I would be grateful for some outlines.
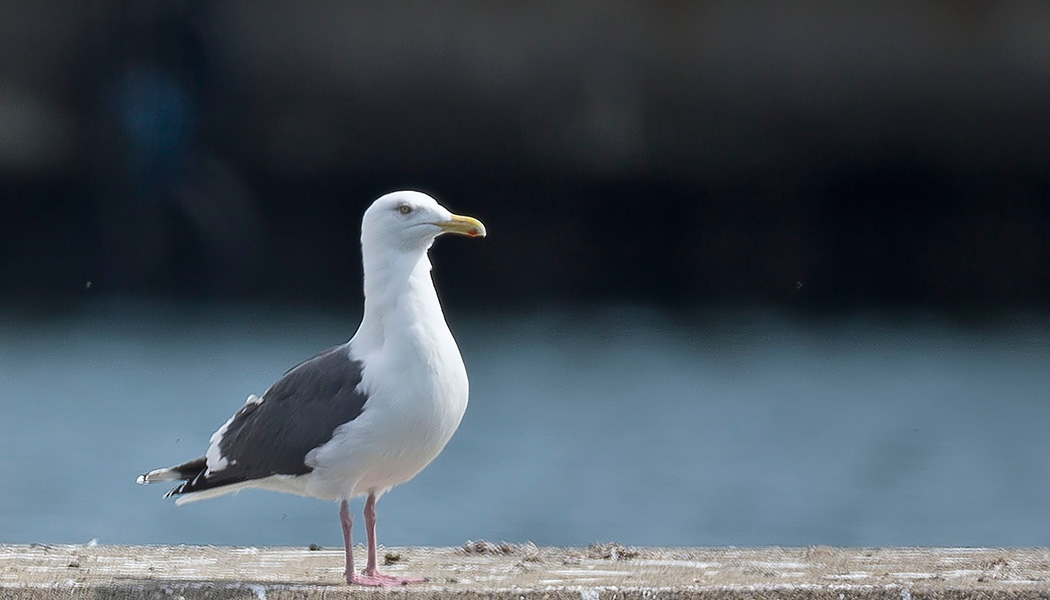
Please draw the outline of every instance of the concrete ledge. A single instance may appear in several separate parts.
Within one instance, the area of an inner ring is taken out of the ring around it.
[[[596,599],[779,598],[886,598],[897,600],[976,598],[1050,599],[1050,549],[889,548],[885,549],[788,548],[626,548],[615,543],[584,548],[539,548],[535,546],[469,542],[461,548],[391,548],[384,551],[387,572],[428,576],[429,582],[386,591],[347,586],[342,581],[342,549],[196,547],[192,546],[98,546],[0,545],[0,598],[21,600],[166,598],[299,600],[386,597],[421,598]]]

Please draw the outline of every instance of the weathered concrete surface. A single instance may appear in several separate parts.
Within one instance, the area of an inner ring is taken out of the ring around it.
[[[394,548],[385,550],[386,569],[392,573],[425,575],[429,582],[387,591],[346,586],[342,581],[342,552],[336,549],[199,547],[195,546],[0,546],[0,598],[36,600],[64,598],[251,598],[308,600],[390,596],[409,598],[570,598],[577,600],[640,598],[890,598],[894,600],[917,600],[921,598],[1050,598],[1050,549],[1012,549],[902,548],[874,549],[798,548],[720,549],[626,548],[615,544],[576,548],[538,548],[534,546],[470,542],[461,548]]]

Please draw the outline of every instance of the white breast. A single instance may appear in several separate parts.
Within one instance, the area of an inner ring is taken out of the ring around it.
[[[365,357],[361,390],[368,395],[362,415],[335,430],[332,440],[307,456],[307,464],[314,468],[308,487],[308,494],[331,499],[355,497],[372,492],[380,494],[414,477],[440,453],[457,429],[467,406],[468,381],[461,357],[453,339],[445,327],[445,336],[425,333],[426,340],[417,339],[422,332],[416,330],[411,338],[388,342],[379,350]]]

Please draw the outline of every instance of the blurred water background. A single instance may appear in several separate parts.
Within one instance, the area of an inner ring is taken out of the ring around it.
[[[442,455],[414,481],[394,490],[379,503],[382,543],[459,545],[469,538],[565,545],[600,541],[660,545],[950,545],[1021,546],[1050,544],[1046,499],[1050,494],[1050,368],[1050,320],[1020,315],[967,329],[922,313],[809,319],[761,311],[667,311],[612,305],[501,313],[452,310],[449,316],[471,374],[472,401],[460,430]],[[340,545],[336,505],[258,490],[177,508],[160,498],[165,486],[136,486],[138,473],[203,454],[209,435],[252,393],[260,393],[294,362],[352,335],[359,316],[354,312],[104,299],[75,314],[0,323],[0,382],[5,398],[0,428],[0,539],[5,542],[64,542]]]
[[[335,506],[258,491],[175,509],[158,488],[134,486],[138,473],[200,455],[210,435],[243,402],[298,361],[354,334],[361,297],[358,227],[363,209],[382,193],[407,187],[430,192],[451,210],[481,218],[491,234],[484,241],[441,240],[432,251],[439,288],[472,377],[472,403],[459,433],[430,469],[380,502],[381,540],[387,544],[457,544],[469,538],[560,544],[881,544],[1050,545],[1048,438],[1050,402],[1050,2],[848,2],[582,0],[571,3],[376,2],[5,0],[0,7],[0,217],[0,542],[340,544]]]

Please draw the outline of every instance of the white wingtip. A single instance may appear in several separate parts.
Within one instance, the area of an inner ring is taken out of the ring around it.
[[[136,480],[137,483],[142,485],[163,481],[177,481],[183,479],[180,473],[175,469],[170,467],[153,470],[139,476]]]

